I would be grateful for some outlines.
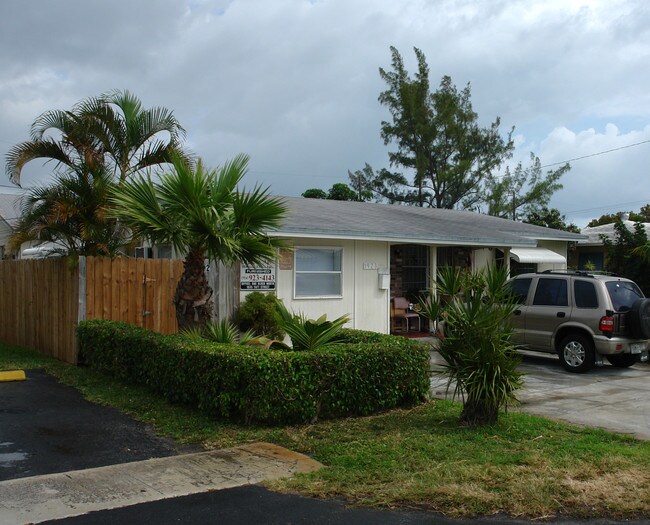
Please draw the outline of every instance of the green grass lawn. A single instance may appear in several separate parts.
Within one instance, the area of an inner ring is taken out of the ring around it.
[[[273,490],[297,492],[309,496],[342,498],[355,505],[431,510],[453,516],[489,515],[503,513],[518,517],[549,518],[553,516],[631,518],[650,517],[650,443],[597,430],[581,428],[519,413],[503,415],[498,425],[476,428],[461,427],[457,423],[460,405],[445,401],[435,401],[407,410],[396,410],[370,417],[319,422],[312,425],[279,427],[245,426],[217,421],[191,408],[169,404],[142,388],[123,384],[82,367],[70,366],[22,349],[0,345],[0,370],[44,368],[64,382],[78,388],[89,400],[117,407],[137,419],[151,424],[159,433],[184,442],[200,442],[209,448],[219,448],[252,441],[268,441],[308,454],[328,467],[317,472],[267,484]]]

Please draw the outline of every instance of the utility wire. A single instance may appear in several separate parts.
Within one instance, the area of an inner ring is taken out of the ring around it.
[[[650,143],[650,139],[635,143],[607,150],[595,153],[574,158],[563,161],[547,164],[540,167],[543,168],[550,167],[575,161],[593,157],[617,151],[629,148],[648,143]]]

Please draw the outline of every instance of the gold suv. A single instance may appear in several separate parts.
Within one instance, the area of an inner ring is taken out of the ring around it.
[[[615,367],[628,367],[639,361],[647,361],[650,341],[650,299],[645,298],[639,287],[629,279],[580,271],[547,271],[518,275],[509,281],[509,287],[519,305],[513,318],[514,340],[525,349],[558,354],[566,370],[579,373],[589,371],[595,364],[602,365],[604,356]]]

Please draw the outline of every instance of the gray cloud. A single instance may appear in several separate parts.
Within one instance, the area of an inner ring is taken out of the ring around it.
[[[327,187],[347,180],[347,170],[361,168],[366,161],[378,168],[387,165],[386,149],[379,136],[379,123],[388,116],[376,99],[383,87],[377,68],[390,66],[390,44],[400,49],[410,70],[415,68],[412,46],[420,47],[428,58],[433,86],[448,73],[460,87],[471,81],[475,109],[486,124],[500,114],[504,132],[514,125],[518,134],[516,162],[534,151],[545,165],[650,139],[650,68],[650,9],[645,1],[455,1],[321,0],[144,1],[116,0],[112,2],[5,0],[0,5],[0,152],[3,156],[12,145],[27,138],[31,121],[45,109],[68,108],[80,99],[115,88],[130,89],[148,106],[162,105],[173,109],[188,131],[188,146],[213,166],[242,151],[252,156],[249,184],[260,181],[279,194],[297,195],[309,187]],[[579,223],[601,214],[610,205],[650,198],[647,168],[650,145],[644,145],[576,162],[552,203]],[[26,171],[26,182],[41,180],[48,171],[35,164]]]

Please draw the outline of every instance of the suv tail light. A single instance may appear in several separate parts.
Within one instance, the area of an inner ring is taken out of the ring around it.
[[[614,328],[614,318],[611,316],[604,316],[600,318],[599,326],[599,330],[602,332],[613,332]]]

